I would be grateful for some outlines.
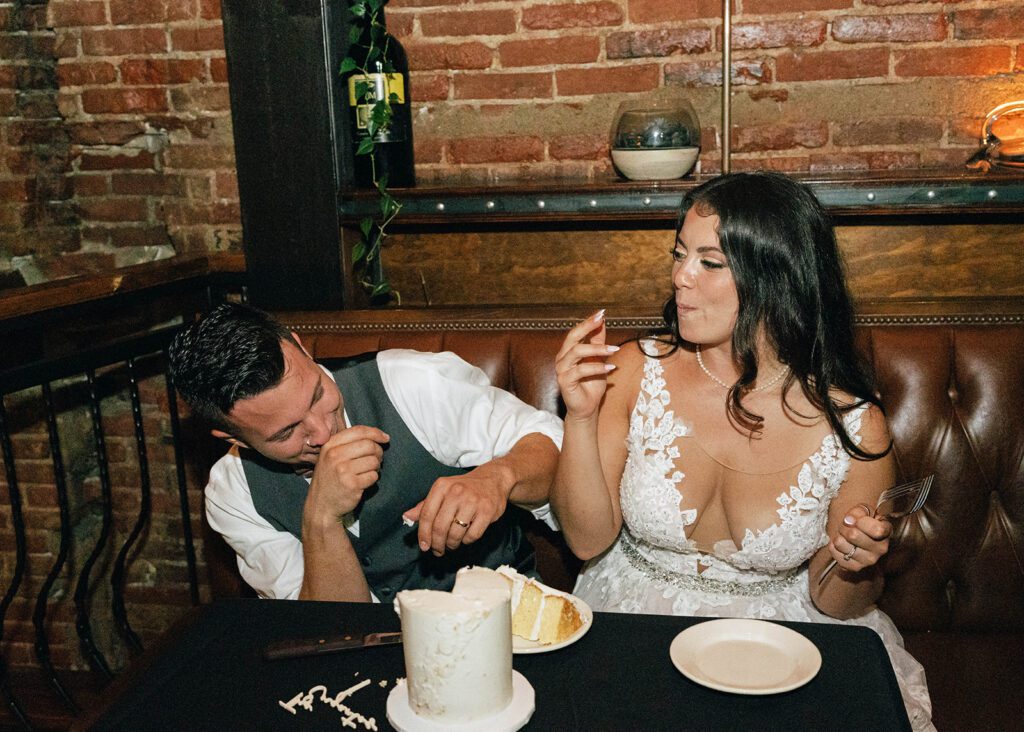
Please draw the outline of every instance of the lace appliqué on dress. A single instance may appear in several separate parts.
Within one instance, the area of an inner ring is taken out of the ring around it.
[[[675,444],[676,439],[690,434],[692,430],[667,407],[671,398],[666,389],[660,360],[647,356],[637,402],[631,415],[627,440],[628,456],[620,486],[620,501],[625,522],[633,532],[655,544],[686,551],[692,547],[683,530],[697,519],[697,509],[680,510],[681,495],[678,486],[685,474],[674,467],[680,453]]]
[[[797,483],[777,497],[779,522],[756,532],[748,528],[745,532],[740,550],[729,556],[729,562],[739,568],[767,571],[779,571],[793,568],[808,560],[819,548],[828,542],[826,527],[829,506],[845,479],[850,467],[850,457],[835,434],[830,434],[823,438],[822,445],[801,467],[797,477]],[[859,444],[861,419],[867,404],[848,413],[844,419],[844,425],[854,442]]]

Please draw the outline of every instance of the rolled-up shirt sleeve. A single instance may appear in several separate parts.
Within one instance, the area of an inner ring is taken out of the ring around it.
[[[507,391],[493,386],[484,372],[451,352],[428,353],[402,349],[381,351],[377,357],[381,377],[387,394],[411,432],[436,459],[445,464],[458,467],[475,467],[505,454],[524,436],[536,433],[547,436],[560,450],[563,432],[561,419],[551,413],[534,408]],[[546,504],[531,510],[536,517],[551,523],[550,508]]]
[[[233,448],[212,466],[205,494],[207,518],[212,528],[220,534],[236,553],[239,572],[244,580],[263,598],[276,599],[298,599],[304,574],[304,562],[301,541],[289,532],[278,530],[258,514],[254,506],[237,449]]]

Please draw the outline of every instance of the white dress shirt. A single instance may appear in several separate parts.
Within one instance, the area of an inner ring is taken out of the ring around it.
[[[548,436],[560,449],[562,437],[562,423],[554,414],[532,408],[508,392],[491,386],[485,372],[449,352],[429,353],[394,348],[377,354],[377,362],[385,391],[414,437],[442,464],[457,467],[474,467],[507,453],[525,434],[538,433]],[[239,570],[244,580],[263,598],[297,599],[302,584],[304,567],[301,541],[290,533],[276,529],[255,510],[238,450],[233,446],[211,469],[205,492],[208,521],[236,552]],[[547,504],[531,511],[557,529]],[[358,522],[349,519],[345,525],[354,536],[358,536]],[[345,425],[352,426],[346,413]]]

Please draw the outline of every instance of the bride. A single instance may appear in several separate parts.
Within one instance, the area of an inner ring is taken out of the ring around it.
[[[566,407],[565,434],[551,501],[570,548],[587,562],[574,591],[596,610],[861,624],[875,629],[886,643],[914,729],[933,729],[923,667],[906,652],[893,622],[873,605],[884,587],[878,562],[886,553],[892,525],[871,515],[879,494],[893,483],[895,473],[886,421],[870,376],[853,346],[852,311],[830,218],[809,189],[777,173],[744,173],[719,176],[686,195],[671,255],[672,296],[664,307],[665,331],[618,347],[607,344],[603,310],[570,330],[556,358],[558,381]],[[839,564],[819,585],[818,578],[833,558]]]

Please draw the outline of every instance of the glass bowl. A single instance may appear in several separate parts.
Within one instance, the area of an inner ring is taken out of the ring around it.
[[[680,178],[693,168],[698,158],[700,142],[700,127],[695,110],[687,100],[679,97],[669,99],[651,100],[628,100],[619,105],[613,120],[610,144],[612,161],[620,174],[632,180],[660,180]]]

